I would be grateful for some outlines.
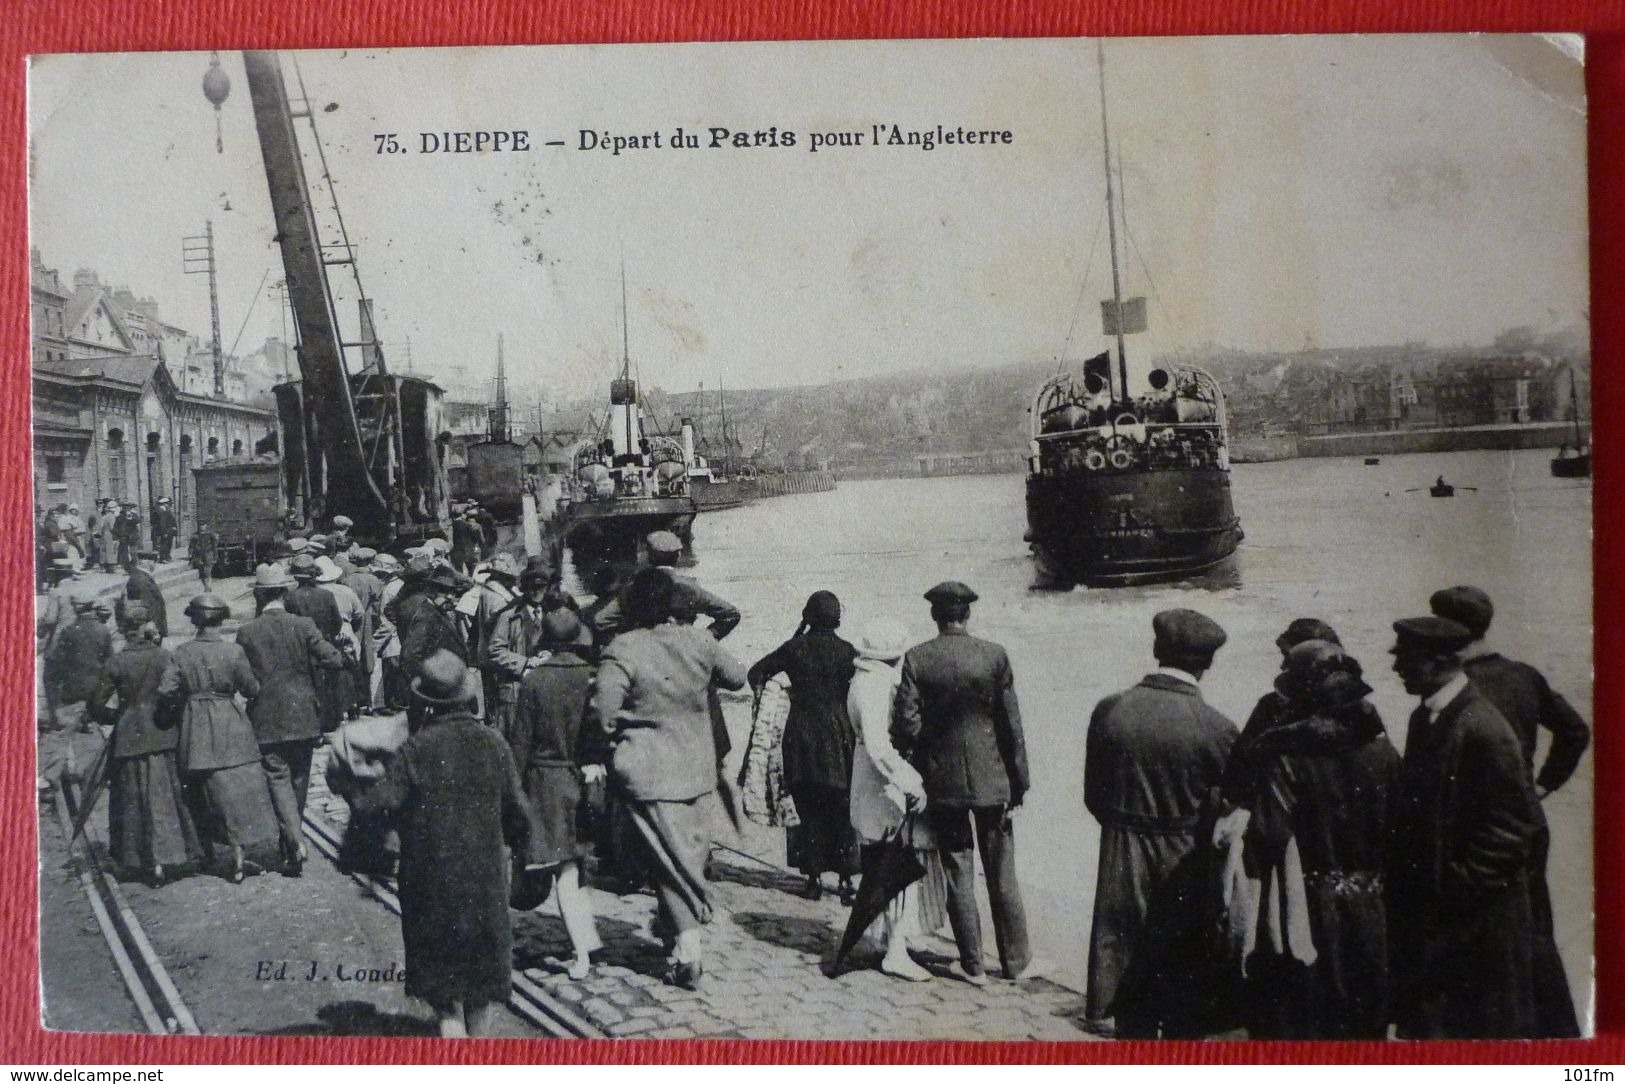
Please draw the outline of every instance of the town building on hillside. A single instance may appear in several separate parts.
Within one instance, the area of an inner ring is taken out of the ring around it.
[[[1436,379],[1439,425],[1450,427],[1562,420],[1567,403],[1567,366],[1560,367],[1538,354],[1515,357],[1474,358],[1440,362]],[[1554,386],[1559,375],[1563,378],[1561,391]]]

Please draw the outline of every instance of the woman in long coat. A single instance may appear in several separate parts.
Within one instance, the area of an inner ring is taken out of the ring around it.
[[[583,881],[583,860],[592,850],[580,833],[583,783],[604,779],[608,748],[602,727],[582,727],[592,687],[593,667],[582,655],[589,649],[578,643],[582,629],[579,619],[567,608],[548,613],[541,621],[541,645],[549,656],[524,672],[509,732],[509,741],[525,792],[535,817],[535,828],[524,861],[526,876],[554,879],[559,910],[574,951],[574,958],[564,966],[571,979],[584,980],[590,972],[590,954],[602,947],[595,928],[592,906]]]
[[[784,782],[795,803],[800,825],[789,837],[790,860],[807,876],[805,896],[816,900],[822,893],[821,874],[826,871],[838,873],[842,902],[851,903],[854,893],[851,877],[859,872],[859,854],[849,809],[855,737],[847,706],[847,694],[855,669],[856,648],[835,634],[841,615],[840,601],[832,592],[818,590],[807,599],[796,635],[749,668],[748,681],[756,697],[772,677],[783,672],[789,678],[791,706],[782,741]]]
[[[112,724],[108,817],[110,851],[122,876],[147,876],[156,886],[183,868],[200,863],[203,853],[176,767],[177,730],[173,714],[159,711],[159,686],[172,657],[161,646],[156,627],[149,623],[145,605],[137,602],[126,605],[121,623],[126,646],[109,662],[98,691],[89,704],[96,721]]]
[[[925,877],[908,886],[893,899],[883,917],[886,952],[879,966],[883,973],[910,981],[928,981],[932,974],[908,955],[909,940],[935,931],[946,920],[946,882],[939,851],[921,812],[925,805],[925,788],[919,772],[894,748],[889,731],[894,700],[900,677],[899,662],[908,645],[908,630],[895,619],[883,618],[868,625],[860,638],[855,674],[849,688],[848,709],[856,737],[850,799],[851,820],[861,842],[862,863],[866,871],[882,859],[882,843],[903,834],[927,872]]]
[[[398,888],[407,977],[404,992],[433,1006],[443,1038],[476,1035],[485,1031],[492,1008],[506,1000],[512,984],[512,935],[508,904],[508,864],[503,851],[504,840],[517,853],[526,853],[532,829],[530,815],[513,758],[501,736],[475,718],[465,663],[443,649],[426,658],[411,686],[421,725],[399,750],[385,777],[371,790],[354,798],[357,811],[394,814],[400,841]]]
[[[1260,767],[1260,785],[1245,838],[1247,864],[1256,870],[1280,867],[1289,841],[1297,842],[1314,962],[1306,967],[1284,953],[1261,948],[1247,963],[1253,989],[1250,1034],[1256,1038],[1329,1039],[1383,1039],[1389,1018],[1387,922],[1382,875],[1390,814],[1401,767],[1400,757],[1389,742],[1357,663],[1331,642],[1308,641],[1291,648],[1277,686],[1286,707],[1280,724],[1258,738],[1254,754]]]
[[[109,500],[103,503],[97,528],[99,543],[99,562],[105,572],[113,572],[119,553],[119,507],[116,501]]]
[[[261,687],[241,646],[223,641],[219,630],[230,610],[220,597],[206,593],[190,600],[185,611],[197,630],[195,638],[175,648],[159,682],[158,695],[180,708],[181,718],[176,754],[182,776],[200,791],[208,821],[213,821],[211,835],[230,847],[230,880],[241,883],[249,860],[267,866],[280,856],[280,836],[255,734],[237,695],[253,701]]]

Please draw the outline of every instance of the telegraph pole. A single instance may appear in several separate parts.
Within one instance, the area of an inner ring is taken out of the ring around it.
[[[212,332],[212,349],[214,394],[216,398],[225,398],[225,370],[221,339],[215,254],[212,229],[212,220],[207,220],[205,234],[201,236],[182,237],[183,273],[200,273],[208,276]]]

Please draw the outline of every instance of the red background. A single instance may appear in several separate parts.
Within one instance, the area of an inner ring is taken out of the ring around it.
[[[56,1033],[40,1029],[36,916],[36,815],[31,784],[31,499],[28,481],[29,333],[26,189],[25,56],[36,52],[850,38],[1326,33],[1330,32],[1581,31],[1587,33],[1595,418],[1625,417],[1625,374],[1612,371],[1625,340],[1625,283],[1615,274],[1625,255],[1625,0],[1463,0],[1435,5],[1419,0],[1257,0],[1236,4],[1136,0],[859,3],[852,0],[783,0],[757,8],[718,0],[632,4],[576,0],[557,9],[520,0],[396,3],[329,0],[6,0],[0,3],[0,146],[0,228],[5,295],[0,311],[0,418],[0,460],[17,466],[0,474],[0,521],[14,526],[0,558],[0,822],[10,826],[0,833],[0,954],[0,1062],[28,1064],[279,1062],[789,1061],[1178,1062],[1546,1062],[1593,1065],[1625,1062],[1625,941],[1618,895],[1625,858],[1625,832],[1618,821],[1625,743],[1613,735],[1625,682],[1611,666],[1625,640],[1612,618],[1625,594],[1608,558],[1625,555],[1625,531],[1608,515],[1618,491],[1625,442],[1605,421],[1596,437],[1596,847],[1599,1038],[1588,1042],[1393,1044],[1135,1043],[1037,1044],[642,1041],[449,1043],[431,1039],[177,1038]]]

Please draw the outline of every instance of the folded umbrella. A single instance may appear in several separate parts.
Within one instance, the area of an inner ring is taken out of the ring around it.
[[[848,923],[832,963],[832,969],[836,971],[869,927],[906,888],[925,877],[926,870],[911,842],[912,813],[902,824],[897,832],[880,843],[863,847],[860,869],[861,878]]]

